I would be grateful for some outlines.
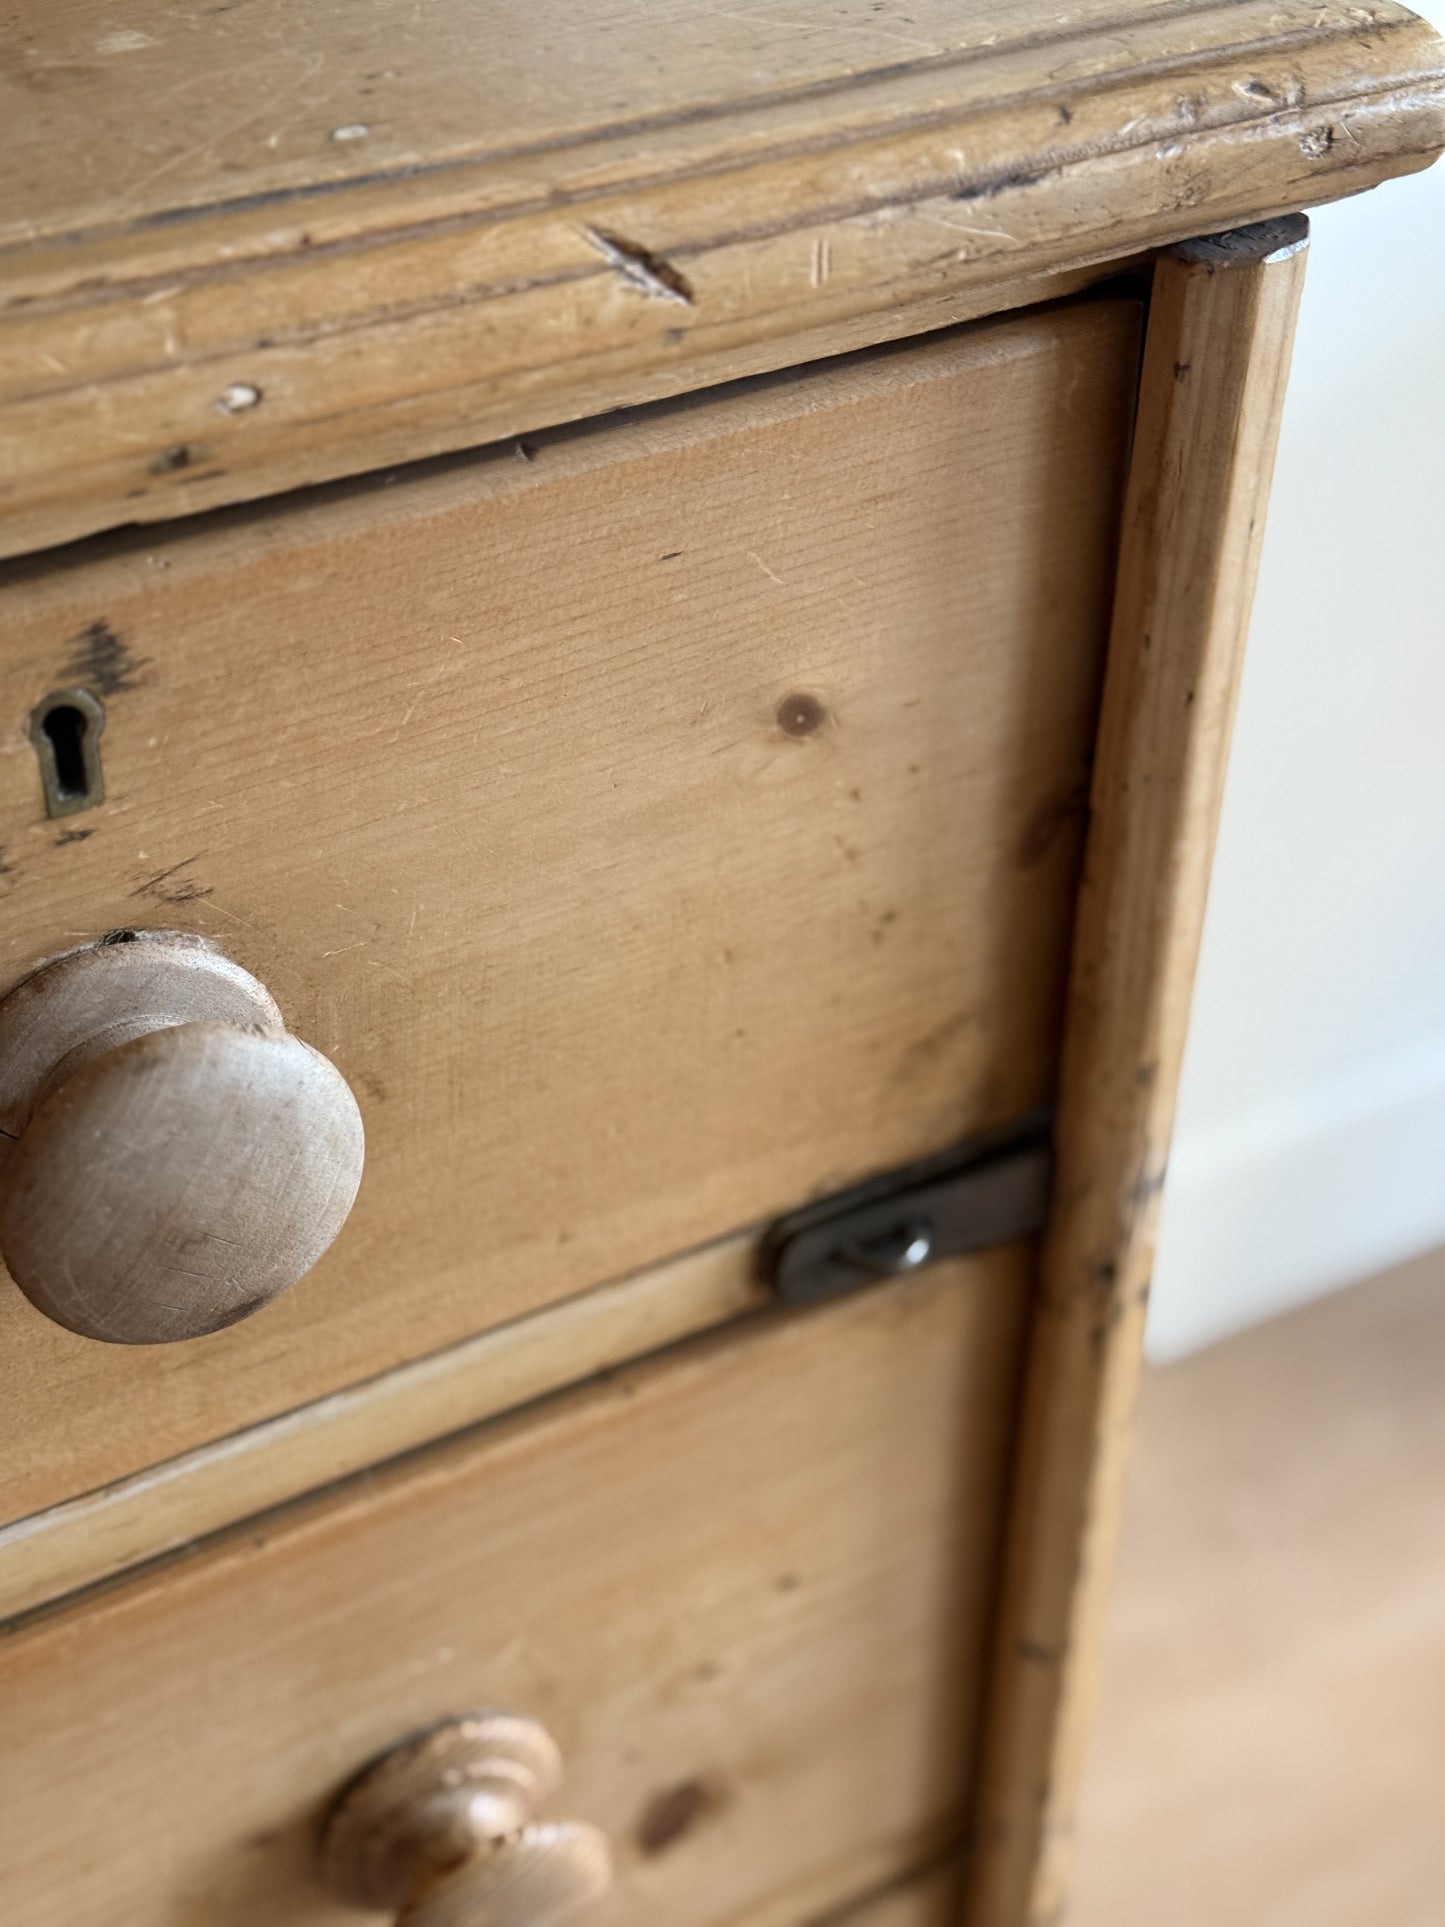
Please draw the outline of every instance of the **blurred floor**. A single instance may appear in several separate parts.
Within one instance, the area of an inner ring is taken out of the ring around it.
[[[1445,1920],[1445,1253],[1439,1253],[1151,1374],[1145,1382],[1096,1730],[1085,1781],[1072,1903],[1064,1927],[1440,1927]]]

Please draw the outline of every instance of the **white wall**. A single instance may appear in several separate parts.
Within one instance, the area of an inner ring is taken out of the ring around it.
[[[1311,255],[1229,776],[1151,1308],[1150,1353],[1164,1359],[1445,1240],[1445,166],[1314,214]]]

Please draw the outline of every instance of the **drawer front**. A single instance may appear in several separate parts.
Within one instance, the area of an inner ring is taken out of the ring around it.
[[[364,1112],[368,1165],[342,1237],[300,1287],[244,1325],[175,1347],[111,1347],[59,1330],[7,1288],[0,1311],[9,1382],[0,1428],[14,1518],[1023,1113],[1050,1096],[1136,354],[1136,305],[1103,299],[965,331],[439,468],[13,569],[4,582],[1,962],[11,982],[45,956],[119,926],[206,934],[270,988],[291,1030],[337,1063]],[[103,805],[49,821],[25,719],[50,690],[81,686],[104,703]]]
[[[796,1927],[937,1858],[962,1833],[1032,1253],[1014,1246],[804,1315],[770,1316],[511,1419],[218,1541],[210,1550],[31,1624],[0,1645],[0,1810],[6,1815],[6,1927],[340,1927],[356,1915],[328,1900],[313,1871],[318,1826],[334,1793],[374,1756],[444,1716],[491,1704],[538,1716],[561,1744],[566,1778],[554,1810],[605,1829],[618,1871],[606,1927]]]

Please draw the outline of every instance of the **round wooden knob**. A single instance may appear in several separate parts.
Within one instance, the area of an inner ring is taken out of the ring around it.
[[[330,1246],[347,1217],[359,1186],[364,1150],[361,1116],[344,1078],[326,1058],[287,1033],[277,1008],[261,984],[202,940],[179,933],[124,933],[46,964],[0,1002],[0,1258],[35,1307],[76,1333],[117,1343],[162,1343],[211,1333],[258,1310],[298,1281]]]
[[[321,1849],[322,1876],[337,1896],[361,1909],[393,1911],[400,1927],[570,1927],[611,1889],[611,1851],[602,1832],[581,1822],[541,1822],[536,1814],[560,1783],[560,1758],[548,1733],[534,1720],[491,1711],[457,1717],[405,1742],[366,1769],[342,1794],[326,1822]]]

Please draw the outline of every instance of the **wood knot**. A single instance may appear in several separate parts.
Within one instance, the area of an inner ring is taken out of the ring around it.
[[[673,1845],[695,1826],[702,1817],[722,1804],[721,1796],[700,1779],[694,1776],[658,1793],[647,1805],[637,1825],[636,1840],[642,1852],[649,1855],[659,1854]]]
[[[823,705],[815,696],[803,691],[795,691],[784,697],[777,707],[775,714],[778,727],[788,736],[797,739],[806,738],[819,730],[827,719],[827,713]]]

